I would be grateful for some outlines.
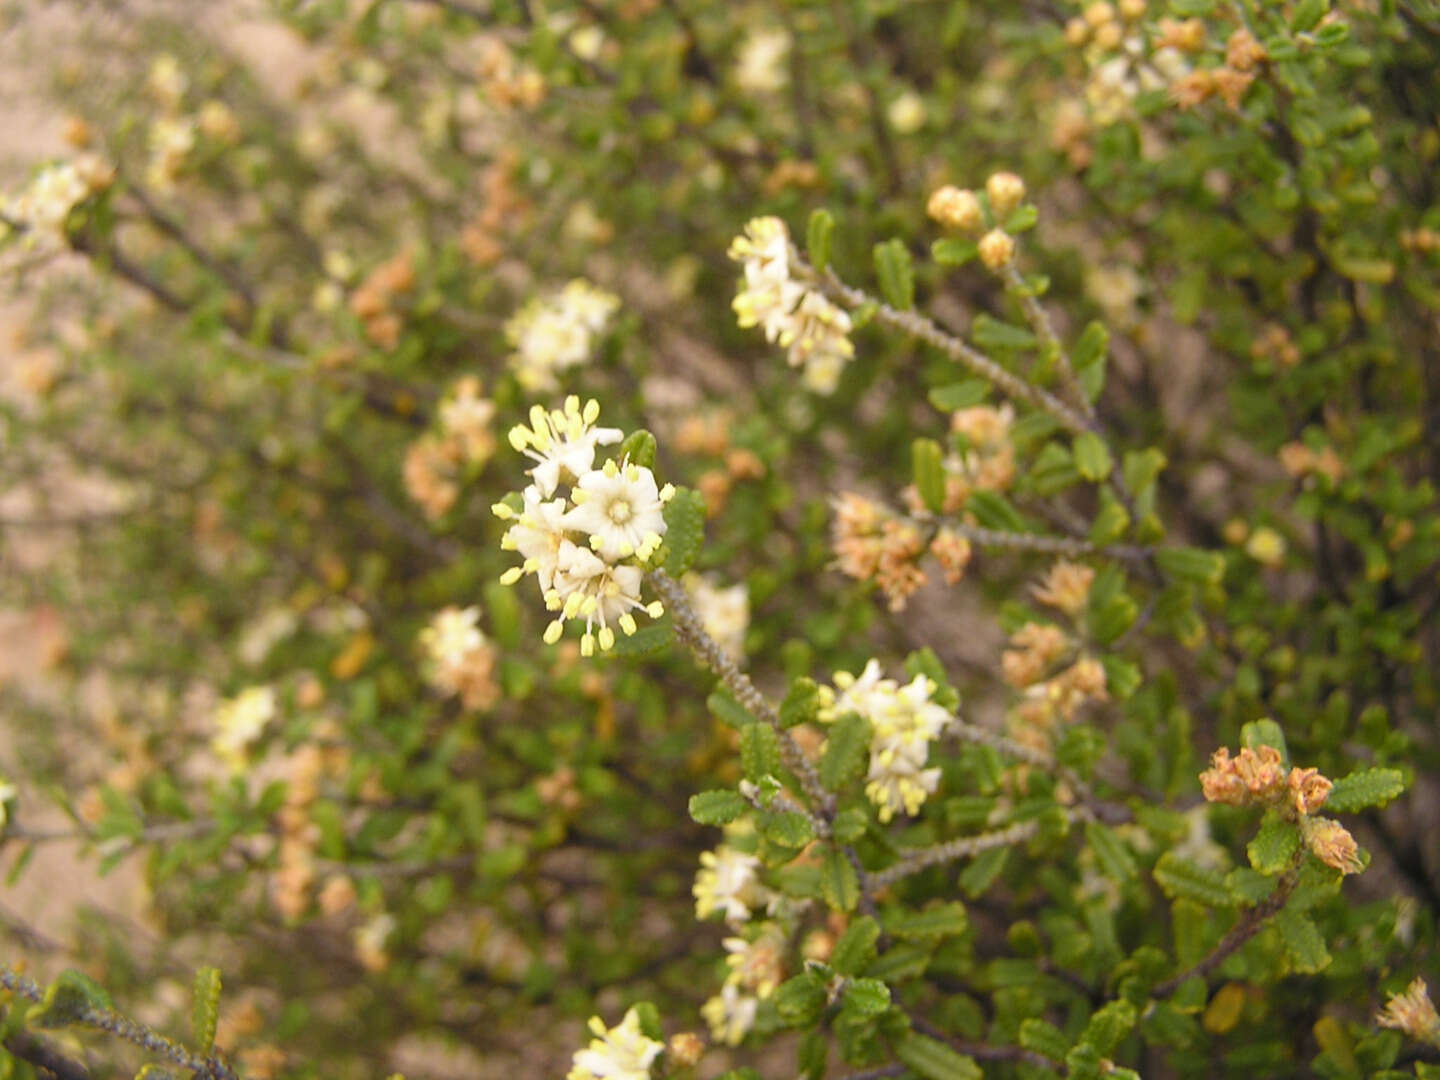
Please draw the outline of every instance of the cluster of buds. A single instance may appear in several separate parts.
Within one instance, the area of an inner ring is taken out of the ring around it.
[[[1013,262],[1016,250],[1016,240],[1001,226],[1005,219],[1022,204],[1026,194],[1025,182],[1013,172],[996,172],[986,180],[983,200],[977,191],[946,185],[934,190],[927,203],[927,214],[945,227],[978,237],[977,248],[980,260],[991,271],[1001,271]]]
[[[1276,323],[1268,323],[1250,346],[1250,356],[1256,360],[1269,360],[1288,368],[1294,367],[1301,359],[1301,352],[1286,328]]]
[[[846,672],[836,672],[833,687],[821,687],[821,720],[830,721],[850,713],[860,714],[871,726],[870,760],[866,776],[866,795],[876,807],[880,822],[888,823],[898,811],[914,817],[928,796],[937,790],[941,769],[927,766],[930,743],[942,736],[952,722],[952,714],[933,699],[938,688],[934,681],[920,674],[903,687],[896,680],[884,678],[879,662],[871,659],[859,677]]]
[[[1227,39],[1223,63],[1215,67],[1196,69],[1183,75],[1170,85],[1171,98],[1182,108],[1194,108],[1212,97],[1219,97],[1230,109],[1238,109],[1246,93],[1256,77],[1256,68],[1267,59],[1267,51],[1247,28],[1239,27]]]
[[[366,338],[373,344],[385,350],[393,350],[398,344],[403,322],[396,306],[397,299],[412,292],[415,286],[415,274],[411,252],[405,250],[376,266],[353,293],[349,304],[352,314],[361,321]]]
[[[1405,229],[1400,232],[1398,239],[1400,246],[1407,251],[1422,254],[1427,254],[1440,250],[1440,230],[1425,226],[1412,229]]]
[[[1205,800],[1240,807],[1264,807],[1278,809],[1283,815],[1301,826],[1303,838],[1313,854],[1323,862],[1347,874],[1359,872],[1363,867],[1356,842],[1345,828],[1333,820],[1314,816],[1324,805],[1333,785],[1314,768],[1285,767],[1280,752],[1272,746],[1262,744],[1255,748],[1244,748],[1232,759],[1228,748],[1221,747],[1212,755],[1211,768],[1199,775]]]
[[[429,661],[429,681],[446,695],[458,697],[465,709],[478,710],[489,708],[501,695],[494,678],[495,652],[478,626],[479,610],[476,606],[463,609],[451,606],[439,611],[419,636]]]
[[[1062,725],[1073,723],[1080,709],[1088,703],[1108,701],[1106,672],[1102,664],[1092,657],[1080,656],[1062,665],[1062,661],[1073,655],[1073,640],[1059,628],[1051,624],[1029,623],[1011,636],[1010,647],[1002,655],[1002,673],[1006,681],[1024,693],[1022,699],[1008,715],[1007,726],[1012,737],[1026,745],[1046,751],[1053,747],[1056,734]]]
[[[662,510],[675,491],[670,484],[659,489],[651,469],[623,459],[594,466],[598,446],[620,444],[624,434],[618,429],[595,427],[601,409],[593,399],[581,408],[578,397],[570,396],[560,410],[531,407],[529,427],[517,425],[508,436],[511,445],[536,463],[528,471],[533,481],[516,498],[493,505],[494,514],[511,523],[502,540],[502,548],[519,552],[525,561],[503,574],[502,581],[511,585],[530,573],[536,576],[547,608],[557,614],[543,635],[549,645],[560,639],[566,620],[583,618],[582,656],[614,647],[616,624],[626,635],[636,632],[635,610],[659,619],[664,609],[658,600],[646,605],[639,599],[644,573],[668,529]]]
[[[482,395],[482,385],[478,377],[468,376],[457,381],[452,392],[441,404],[438,411],[439,431],[421,437],[408,447],[403,465],[403,479],[407,492],[432,520],[441,517],[452,508],[460,493],[459,477],[465,469],[481,467],[493,454],[496,443],[491,427],[495,409],[494,403]]]
[[[232,145],[240,140],[242,132],[239,123],[230,107],[218,99],[207,99],[194,113],[185,112],[185,101],[190,82],[173,55],[163,54],[154,61],[147,76],[146,88],[162,113],[153,120],[148,133],[150,155],[146,172],[147,183],[156,190],[168,192],[174,188],[201,136],[217,145]]]
[[[595,345],[619,307],[619,298],[580,279],[574,279],[561,289],[531,301],[506,322],[505,333],[514,350],[510,358],[510,364],[522,386],[531,391],[550,391],[558,387],[557,374],[585,363],[591,358]]]
[[[716,516],[722,511],[736,483],[763,478],[766,471],[765,462],[751,449],[730,445],[730,434],[735,420],[729,410],[717,409],[713,411],[689,414],[676,428],[673,444],[680,453],[702,455],[720,460],[699,475],[695,485],[704,500],[708,516]]]
[[[1098,0],[1087,5],[1081,14],[1070,19],[1065,26],[1065,38],[1068,45],[1077,48],[1089,45],[1104,50],[1113,50],[1120,47],[1127,35],[1136,31],[1146,12],[1147,0],[1119,0],[1118,4]]]
[[[846,491],[833,501],[836,514],[832,527],[832,546],[840,572],[859,580],[874,580],[887,598],[892,611],[904,610],[910,596],[926,582],[926,576],[917,563],[927,550],[925,534],[917,524],[892,512],[879,503]],[[969,549],[966,543],[963,553],[949,542],[941,546],[952,565],[964,566],[959,560],[968,561]]]
[[[848,336],[853,326],[849,315],[816,290],[795,279],[792,273],[792,253],[789,233],[783,221],[774,217],[753,218],[727,249],[730,259],[743,263],[744,277],[742,286],[732,304],[740,327],[760,327],[768,340],[787,349],[787,361],[792,367],[803,368],[803,382],[810,390],[822,394],[834,393],[842,371],[854,355],[854,347]]]
[[[272,902],[285,919],[294,920],[301,918],[309,908],[316,874],[315,853],[319,838],[319,829],[310,819],[310,808],[318,796],[320,782],[327,772],[338,772],[345,766],[344,755],[328,752],[317,743],[310,742],[300,745],[287,759],[284,768],[287,782],[285,802],[277,813],[279,836],[276,868],[269,882]]]
[[[1327,476],[1332,482],[1338,482],[1344,471],[1344,464],[1333,448],[1328,445],[1317,451],[1298,441],[1292,441],[1282,446],[1279,452],[1279,459],[1282,466],[1289,475],[1296,478],[1303,478],[1315,475]]]
[[[476,266],[487,267],[498,261],[505,251],[500,237],[514,229],[530,208],[530,203],[515,187],[514,176],[518,166],[518,156],[513,149],[507,148],[499,153],[494,161],[481,172],[479,181],[481,208],[464,226],[459,237],[460,250]]]
[[[536,108],[544,98],[546,88],[543,76],[534,68],[517,59],[507,45],[497,37],[486,37],[480,40],[480,54],[476,63],[476,72],[482,93],[493,104],[502,109],[522,108],[528,110]]]

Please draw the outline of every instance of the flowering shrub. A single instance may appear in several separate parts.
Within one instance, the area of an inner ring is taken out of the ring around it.
[[[155,12],[89,25],[72,47],[114,61],[57,85],[72,153],[6,183],[0,261],[28,315],[5,407],[5,604],[32,613],[45,685],[3,684],[15,749],[0,804],[16,875],[39,844],[78,839],[104,869],[142,861],[153,940],[114,915],[17,938],[6,966],[2,1061],[13,1076],[85,1076],[83,1030],[113,1036],[97,1053],[157,1073],[218,1077],[567,1075],[573,1080],[677,1077],[1440,1076],[1434,985],[1440,869],[1426,824],[1435,799],[1440,388],[1435,13],[1419,3],[1116,0],[1085,4],[513,3],[277,3],[263,24],[275,54],[243,63],[226,42]]]

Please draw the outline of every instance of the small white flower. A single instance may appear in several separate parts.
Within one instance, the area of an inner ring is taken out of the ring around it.
[[[586,629],[581,640],[582,655],[592,655],[597,643],[602,651],[612,648],[616,638],[611,623],[618,624],[626,635],[635,634],[637,627],[632,611],[641,609],[655,619],[663,615],[663,606],[658,600],[646,606],[639,598],[644,572],[637,566],[608,564],[588,549],[564,539],[558,553],[554,586],[545,596],[547,607],[560,613],[547,627],[543,640],[552,645],[562,634],[565,621],[583,616]]]
[[[256,686],[248,688],[232,699],[223,702],[215,709],[214,720],[217,732],[211,743],[215,753],[235,771],[240,771],[245,763],[245,752],[261,735],[266,727],[275,717],[277,711],[275,691],[270,686]]]
[[[526,574],[536,573],[543,595],[553,588],[560,546],[565,540],[564,516],[568,510],[565,499],[542,500],[537,488],[531,484],[522,494],[524,508],[501,539],[502,549],[518,551],[525,560],[521,567],[513,567],[502,576],[502,582],[512,584]]]
[[[588,1026],[594,1036],[586,1049],[576,1052],[573,1057],[573,1067],[567,1075],[567,1080],[648,1080],[652,1063],[664,1048],[664,1044],[649,1038],[641,1031],[638,1012],[632,1007],[616,1028],[608,1028],[599,1017],[592,1017]]]
[[[437,613],[420,635],[420,640],[433,662],[439,666],[449,668],[462,666],[474,651],[483,648],[486,639],[478,627],[479,609],[473,606],[463,609],[448,607]]]
[[[557,292],[532,300],[506,323],[505,332],[515,351],[509,360],[521,384],[530,390],[549,390],[556,386],[556,374],[585,363],[593,351],[596,339],[603,331],[619,305],[619,298],[578,278]]]
[[[745,994],[733,983],[727,983],[722,988],[720,995],[709,999],[701,1008],[701,1015],[709,1025],[712,1037],[717,1041],[731,1046],[739,1045],[752,1028],[757,1014],[759,999],[753,995]]]
[[[916,814],[928,795],[933,794],[937,788],[940,775],[939,768],[922,769],[923,758],[917,763],[912,752],[893,749],[883,749],[877,752],[873,748],[867,777],[866,794],[877,807],[880,822],[889,822],[896,812],[902,811],[911,816]]]
[[[734,74],[737,85],[746,92],[757,95],[775,93],[787,84],[789,75],[786,63],[791,44],[790,34],[782,29],[758,29],[750,32],[738,50]]]
[[[743,923],[750,918],[752,906],[765,900],[766,890],[758,883],[759,858],[722,845],[713,852],[703,852],[700,857],[702,866],[697,875],[692,891],[696,901],[696,917],[703,920],[718,910],[731,925]]]
[[[563,518],[566,527],[588,533],[591,547],[601,558],[611,562],[632,556],[645,560],[659,547],[667,527],[663,515],[663,505],[674,493],[670,486],[660,490],[650,469],[632,464],[620,467],[610,460],[601,470],[593,470],[581,476],[570,496],[576,505]]]
[[[548,499],[553,496],[562,479],[572,483],[592,469],[597,447],[620,442],[623,436],[619,429],[593,427],[600,412],[598,402],[591,399],[581,411],[578,397],[573,395],[566,398],[563,410],[547,411],[537,404],[530,411],[531,427],[518,425],[509,432],[509,441],[514,448],[537,462],[529,471],[541,496]]]

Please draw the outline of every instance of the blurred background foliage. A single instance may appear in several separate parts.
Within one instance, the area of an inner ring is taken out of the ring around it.
[[[1136,501],[1120,509],[1063,432],[1023,407],[1012,429],[1017,478],[991,513],[1072,538],[1208,548],[1224,562],[1188,581],[1135,565],[1106,579],[1121,613],[1100,641],[1111,693],[1066,733],[1073,761],[1132,809],[1144,873],[1098,904],[1078,832],[967,885],[971,930],[926,979],[934,1024],[1008,1042],[1023,1015],[1080,1026],[1139,947],[1202,954],[1214,941],[1179,942],[1194,898],[1168,902],[1148,875],[1162,847],[1182,841],[1207,755],[1263,716],[1281,725],[1293,760],[1337,778],[1364,764],[1402,768],[1407,794],[1350,822],[1372,866],[1310,909],[1331,949],[1324,971],[1288,977],[1274,946],[1229,970],[1244,1010],[1179,1019],[1115,1055],[1147,1075],[1366,1075],[1397,1063],[1398,1038],[1363,1034],[1383,999],[1434,959],[1440,856],[1435,844],[1440,570],[1439,13],[1423,1],[1146,3],[641,0],[281,3],[223,14],[161,4],[81,6],[11,7],[7,31],[42,59],[72,147],[114,170],[74,204],[48,247],[16,226],[0,258],[29,314],[10,351],[17,391],[4,402],[3,603],[48,619],[49,695],[5,686],[10,860],[70,829],[105,863],[144,863],[146,931],[98,918],[46,927],[78,965],[163,1026],[195,962],[224,970],[221,1043],[251,1076],[492,1075],[564,1070],[588,1016],[650,997],[671,1029],[691,1028],[720,981],[722,927],[695,922],[690,882],[715,833],[689,821],[687,798],[739,779],[734,732],[706,707],[711,683],[679,652],[590,660],[540,643],[541,605],[497,583],[508,564],[490,508],[519,473],[503,435],[538,395],[517,376],[512,316],[577,277],[621,299],[589,359],[540,392],[600,398],[608,423],[657,433],[657,474],[701,492],[709,519],[697,569],[748,594],[742,649],[763,689],[932,648],[974,722],[1000,726],[1017,695],[999,676],[1005,636],[1036,618],[1028,589],[1049,563],[1027,551],[978,551],[960,585],[929,581],[900,612],[833,568],[831,499],[850,490],[900,506],[917,435],[943,439],[962,370],[943,352],[871,320],[833,395],[811,394],[758,333],[735,326],[729,239],[755,214],[778,215],[798,238],[816,207],[834,215],[831,265],[846,282],[882,294],[870,247],[896,236],[913,261],[915,305],[1039,385],[1059,385],[1019,301],[976,264],[931,257],[927,197],[942,182],[975,187],[1000,168],[1023,176],[1038,214],[1019,258],[1065,342],[1104,324],[1099,418]],[[474,605],[488,650],[471,698],[438,683],[421,634],[440,608]],[[494,433],[458,451],[441,417],[447,402],[480,395]],[[994,795],[1004,787],[963,753],[947,764],[946,791]],[[1029,955],[1022,924],[1048,941],[1042,964],[1009,987],[988,961]],[[256,687],[253,737],[216,744],[217,718]],[[917,877],[903,901],[957,896],[954,868]],[[1240,853],[1251,818],[1217,809],[1214,841]],[[785,1042],[709,1059],[790,1069]],[[11,550],[39,534],[47,553],[38,567]],[[964,823],[958,802],[921,829]]]

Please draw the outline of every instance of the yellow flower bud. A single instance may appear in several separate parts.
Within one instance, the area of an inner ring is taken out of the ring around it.
[[[973,191],[960,189],[952,185],[946,185],[933,192],[927,204],[927,212],[930,217],[947,227],[968,231],[978,230],[983,224],[983,212],[979,201]]]
[[[989,177],[986,183],[986,189],[993,213],[998,217],[1004,217],[1020,205],[1026,194],[1025,182],[1013,172],[997,172]]]
[[[1010,264],[1015,255],[1015,240],[1003,230],[997,228],[990,231],[981,238],[978,244],[979,257],[984,265],[992,271],[998,271]]]

